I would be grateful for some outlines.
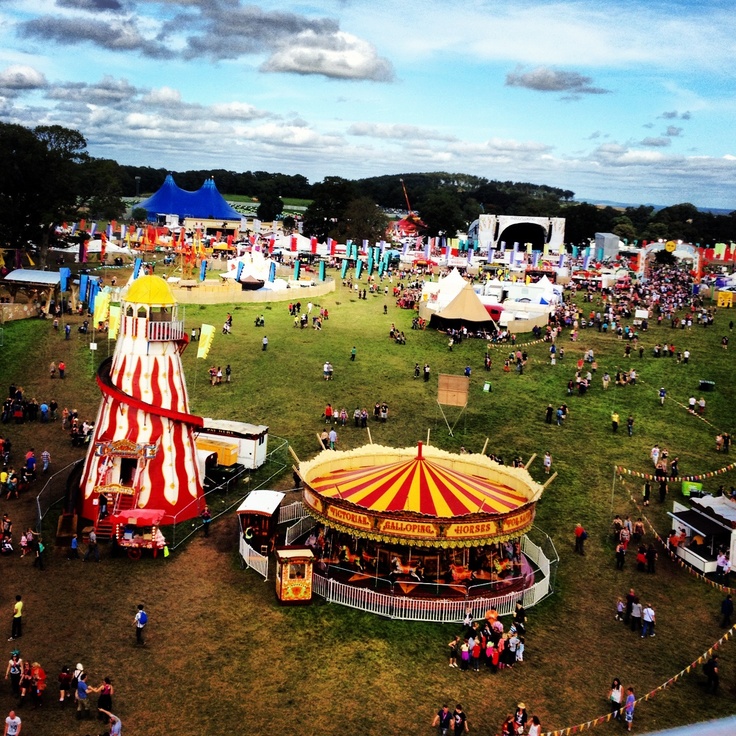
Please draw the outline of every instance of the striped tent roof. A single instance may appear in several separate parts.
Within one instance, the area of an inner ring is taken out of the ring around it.
[[[409,512],[439,518],[449,518],[471,514],[506,514],[530,502],[530,495],[484,476],[460,472],[432,459],[422,458],[421,446],[416,456],[387,464],[338,469],[310,478],[309,484],[313,490],[325,498],[340,499],[372,512]]]

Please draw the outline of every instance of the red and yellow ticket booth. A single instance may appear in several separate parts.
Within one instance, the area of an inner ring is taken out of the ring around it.
[[[309,604],[312,599],[312,575],[314,559],[314,555],[310,547],[300,546],[286,546],[275,549],[277,563],[276,572],[276,594],[279,601],[283,604]]]

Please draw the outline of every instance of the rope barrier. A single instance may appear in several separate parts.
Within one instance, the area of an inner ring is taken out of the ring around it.
[[[641,703],[649,701],[661,692],[695,670],[713,656],[716,651],[726,642],[733,637],[736,631],[736,626],[733,626],[696,659],[678,673],[659,686],[634,701],[635,708]],[[621,708],[606,715],[569,727],[545,732],[544,736],[569,736],[609,722],[614,718],[623,714],[625,710],[625,705]],[[688,565],[670,550],[647,516],[642,513],[642,518],[653,532],[655,537],[664,547],[670,558],[677,562],[681,568],[685,568],[697,577],[705,581],[710,585],[725,593],[736,593],[734,589],[714,582]],[[630,498],[639,511],[641,510],[635,498],[630,493]]]

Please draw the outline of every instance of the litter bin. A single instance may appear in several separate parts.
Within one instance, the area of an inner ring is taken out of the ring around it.
[[[711,392],[715,390],[715,382],[707,380],[700,380],[699,385],[700,391],[707,392]]]

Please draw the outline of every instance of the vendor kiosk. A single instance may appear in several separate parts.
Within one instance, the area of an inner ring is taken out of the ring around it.
[[[156,509],[129,509],[110,516],[109,519],[113,526],[113,539],[116,546],[127,549],[128,557],[136,560],[141,558],[143,549],[151,549],[155,559],[159,550],[163,550],[166,546],[166,541],[159,527],[165,511]]]
[[[311,549],[305,546],[287,546],[276,548],[277,565],[276,570],[276,595],[281,604],[310,604],[312,599],[312,575],[314,555]]]
[[[250,493],[237,510],[240,534],[245,542],[253,549],[266,556],[273,547],[273,541],[277,536],[278,508],[285,495],[281,492],[269,490],[255,490]]]

